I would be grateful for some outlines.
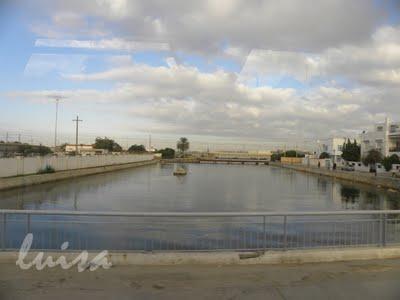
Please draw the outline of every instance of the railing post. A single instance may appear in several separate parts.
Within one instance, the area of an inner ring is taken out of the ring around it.
[[[30,233],[31,225],[31,215],[29,214],[27,214],[27,225],[26,223],[27,228],[26,228],[27,230],[27,234]]]
[[[384,247],[386,246],[386,214],[381,214],[381,221],[380,219],[381,225],[381,246]]]
[[[379,226],[379,246],[384,247],[386,244],[386,215],[382,213],[381,215],[380,213]]]
[[[265,253],[266,249],[267,242],[266,239],[266,216],[263,216],[263,250]]]
[[[6,247],[6,221],[7,215],[8,214],[4,213],[2,215],[3,222],[2,227],[2,234],[1,245],[1,249],[4,251]]]
[[[283,228],[284,232],[283,237],[283,249],[286,250],[287,250],[287,215],[284,216]]]

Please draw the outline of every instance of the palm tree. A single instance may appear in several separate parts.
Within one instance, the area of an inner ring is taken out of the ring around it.
[[[186,137],[182,137],[178,140],[177,145],[177,149],[182,152],[182,153],[184,157],[185,150],[186,152],[189,148],[189,142],[187,138]]]

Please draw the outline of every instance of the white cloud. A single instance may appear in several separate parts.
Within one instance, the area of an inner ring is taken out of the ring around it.
[[[128,1],[126,0],[96,0],[97,5],[99,6],[102,11],[106,12],[107,16],[111,18],[115,18],[118,19],[126,17],[128,13]]]
[[[168,44],[164,43],[153,42],[135,41],[126,40],[117,38],[112,39],[90,40],[74,40],[52,39],[37,39],[35,43],[36,48],[37,47],[69,48],[91,49],[94,50],[106,50],[110,51],[114,50],[129,51],[143,51],[147,50],[156,51],[168,51],[169,49]]]
[[[73,0],[65,1],[39,0],[35,3],[35,10],[24,6],[32,15],[34,20],[32,28],[40,38],[35,42],[35,47],[68,48],[101,51],[169,51],[165,66],[154,66],[133,61],[129,54],[108,58],[106,70],[90,73],[85,71],[85,64],[80,61],[70,64],[66,61],[32,56],[25,73],[60,72],[70,84],[98,86],[102,89],[18,91],[7,93],[4,97],[38,100],[55,93],[65,95],[74,103],[86,103],[95,110],[103,108],[143,121],[140,126],[150,131],[167,132],[183,132],[189,134],[246,137],[275,137],[326,136],[331,134],[354,133],[387,114],[394,116],[400,114],[398,102],[400,91],[400,27],[396,25],[381,25],[385,19],[385,12],[375,1],[353,0],[289,1],[258,0],[210,1],[149,1]],[[175,52],[188,56],[198,54],[205,59],[231,59],[240,64],[247,57],[242,72],[238,74],[226,71],[221,67],[218,71],[206,72],[184,61],[172,58]],[[307,85],[305,89],[277,88],[263,84],[256,86],[249,84],[256,76],[267,81],[288,76]],[[104,81],[114,87],[104,91]]]
[[[24,71],[24,75],[28,76],[41,77],[49,73],[54,72],[61,74],[72,74],[78,72],[82,72],[84,69],[87,56],[83,55],[73,55],[53,54],[43,53],[41,54],[35,54],[31,55],[27,63]]]
[[[312,53],[264,50],[258,49],[252,51],[248,57],[240,75],[240,80],[245,82],[258,76],[263,77],[273,76],[277,77],[290,76],[300,81],[305,82],[313,78],[328,80],[332,78],[340,77],[360,84],[380,86],[397,85],[400,83],[400,41],[400,27],[385,26],[374,32],[370,40],[360,45],[349,44],[338,47],[328,48],[321,52]]]
[[[214,1],[189,1],[171,0],[167,2],[154,0],[143,1],[137,0],[71,0],[67,1],[39,0],[34,2],[34,7],[30,8],[29,4],[25,4],[25,9],[35,16],[35,12],[40,11],[34,27],[43,29],[42,36],[48,37],[49,31],[44,28],[50,26],[42,14],[51,16],[65,11],[83,16],[92,20],[88,25],[90,29],[98,28],[99,24],[103,24],[121,37],[145,37],[170,43],[174,49],[187,50],[199,53],[207,53],[219,51],[222,43],[228,43],[232,47],[238,47],[246,49],[259,48],[290,51],[300,50],[309,51],[321,50],[325,48],[347,43],[367,41],[373,29],[385,19],[385,9],[372,1],[358,0],[327,0],[313,1],[303,0],[299,1],[283,0],[279,1],[271,0],[260,1],[256,0]],[[61,30],[68,36],[74,32],[81,36],[83,33],[72,26],[70,31]],[[53,27],[58,25],[52,22]]]
[[[375,117],[380,116],[382,108],[390,104],[396,92],[387,98],[378,93],[365,88],[348,90],[331,86],[315,88],[302,96],[292,89],[282,89],[266,87],[250,87],[239,82],[234,74],[221,71],[210,73],[202,73],[198,69],[181,65],[154,67],[134,63],[128,67],[116,67],[104,72],[89,74],[77,74],[70,77],[75,80],[87,81],[116,80],[118,83],[113,90],[103,91],[94,90],[10,92],[5,97],[39,100],[56,93],[66,96],[72,103],[85,103],[93,109],[100,109],[103,105],[119,114],[142,120],[142,125],[150,130],[164,133],[183,132],[188,134],[230,136],[246,138],[255,137],[273,138],[311,136],[326,136],[332,134],[343,134],[363,129]],[[390,108],[392,113],[400,112],[400,108],[392,105]]]

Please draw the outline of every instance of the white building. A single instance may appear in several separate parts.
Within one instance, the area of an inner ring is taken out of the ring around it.
[[[318,143],[318,148],[317,155],[318,157],[324,152],[328,153],[331,157],[334,163],[335,162],[336,163],[341,161],[341,157],[344,143],[347,141],[347,138],[337,137],[327,138],[329,139],[319,140]]]
[[[84,155],[92,155],[101,154],[105,154],[109,151],[102,149],[96,149],[92,146],[94,145],[89,145],[79,144],[77,148],[75,144],[67,144],[65,147],[65,152],[68,153],[75,153],[76,149],[77,149],[79,154]]]
[[[381,152],[383,156],[389,156],[393,154],[396,154],[400,156],[400,122],[391,122],[387,117],[385,122],[375,124],[371,131],[364,131],[361,135],[361,157],[365,156],[370,150],[375,149]]]

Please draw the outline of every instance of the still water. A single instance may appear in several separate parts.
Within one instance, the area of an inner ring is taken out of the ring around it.
[[[93,211],[169,212],[196,212],[229,211],[233,212],[268,211],[325,211],[351,209],[367,210],[372,209],[398,209],[400,205],[400,194],[362,185],[336,181],[326,178],[271,166],[187,164],[188,176],[176,177],[172,175],[175,166],[171,164],[166,165],[155,165],[96,175],[8,191],[0,192],[0,209],[7,209],[70,210]]]

